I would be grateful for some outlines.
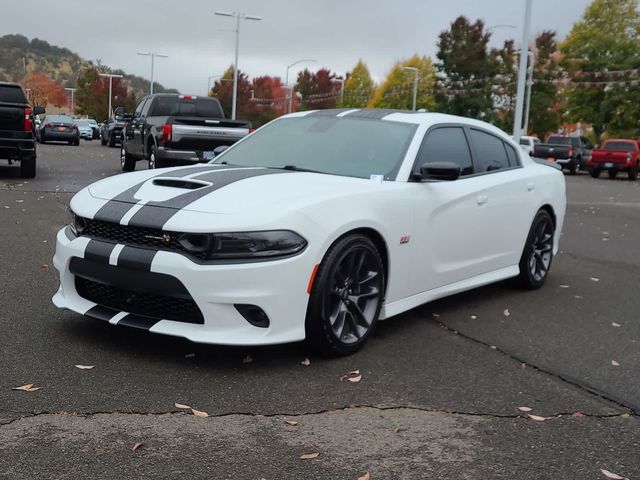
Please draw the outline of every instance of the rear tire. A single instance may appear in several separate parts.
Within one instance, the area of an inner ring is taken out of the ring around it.
[[[122,171],[127,172],[135,171],[136,161],[130,154],[129,155],[126,151],[125,145],[121,145],[121,167]]]
[[[539,210],[536,215],[532,223],[519,264],[520,274],[514,279],[514,283],[521,288],[531,290],[540,288],[544,284],[551,266],[553,258],[553,249],[555,234],[555,229],[552,217],[546,210]]]
[[[569,174],[572,175],[576,175],[578,171],[579,165],[574,162],[571,162],[569,165]]]
[[[610,179],[615,179],[617,175],[618,171],[615,169],[609,169],[608,171],[608,175]]]
[[[114,134],[110,134],[109,137],[108,142],[108,146],[111,148],[115,147],[115,138]]]
[[[309,299],[305,324],[307,342],[319,353],[325,356],[341,356],[351,354],[359,350],[374,330],[383,303],[385,287],[385,274],[381,256],[373,242],[366,236],[359,234],[352,234],[339,239],[329,248],[316,272]]]
[[[157,154],[157,150],[155,146],[155,144],[152,144],[150,148],[149,155],[149,167],[147,168],[152,169],[161,168],[161,166],[158,161]]]
[[[592,178],[596,179],[600,177],[601,173],[601,169],[597,168],[595,168],[590,171]]]
[[[36,157],[25,158],[21,159],[20,166],[20,173],[22,178],[34,178],[36,175]]]

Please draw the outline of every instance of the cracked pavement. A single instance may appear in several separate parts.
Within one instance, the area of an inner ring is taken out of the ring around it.
[[[602,467],[631,479],[640,477],[639,385],[636,375],[640,364],[637,281],[640,276],[640,182],[593,180],[587,176],[567,177],[569,205],[561,248],[547,285],[538,292],[520,292],[500,283],[429,304],[383,323],[367,346],[353,357],[327,360],[311,356],[303,344],[258,348],[214,347],[110,326],[55,309],[49,299],[58,286],[54,268],[50,268],[55,232],[65,221],[69,193],[98,178],[118,172],[117,150],[83,142],[81,147],[40,146],[38,179],[24,183],[12,169],[0,167],[0,232],[3,293],[0,297],[0,478],[127,478],[316,479],[355,479],[369,472],[372,479],[603,478]],[[358,368],[363,377],[360,383],[340,382],[339,376]],[[201,419],[175,407],[174,403],[186,404],[211,415]],[[42,388],[32,393],[10,390],[30,382]],[[526,406],[546,421],[533,421],[518,406]],[[300,460],[304,453],[320,453],[316,459]],[[93,370],[78,370],[75,364],[96,365]],[[309,356],[311,365],[300,365]]]

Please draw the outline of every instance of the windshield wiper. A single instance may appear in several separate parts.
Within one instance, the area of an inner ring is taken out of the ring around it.
[[[308,169],[296,166],[297,165],[286,165],[282,167],[270,167],[273,168],[277,168],[285,170],[296,171],[302,172],[319,173],[324,173],[326,172],[321,172],[316,170]]]

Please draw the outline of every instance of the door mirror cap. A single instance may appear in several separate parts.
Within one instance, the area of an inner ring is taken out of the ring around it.
[[[35,106],[33,110],[33,115],[40,115],[45,113],[45,108],[42,106]]]
[[[436,180],[453,181],[458,179],[461,174],[461,166],[452,162],[430,162],[422,165],[420,169],[420,178],[427,180]]]

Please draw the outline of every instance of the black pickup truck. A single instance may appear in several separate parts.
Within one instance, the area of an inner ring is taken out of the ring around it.
[[[209,161],[214,158],[216,147],[229,146],[249,134],[251,126],[250,122],[226,120],[220,103],[216,98],[173,94],[153,94],[143,98],[137,106],[131,118],[125,126],[121,151],[121,166],[123,171],[133,171],[138,160],[148,160],[150,169],[179,165],[186,165]]]
[[[581,168],[586,168],[591,156],[592,145],[586,138],[576,136],[550,135],[545,143],[536,143],[532,152],[532,156],[553,161],[563,168],[568,169],[571,175],[575,175]]]
[[[124,112],[123,107],[117,107],[114,112],[114,116],[107,119],[102,126],[100,130],[101,144],[111,147],[115,147],[117,143],[121,143],[123,130],[128,119]]]
[[[13,161],[20,161],[21,176],[25,178],[33,178],[36,174],[36,155],[35,124],[34,115],[44,114],[44,108],[39,106],[32,109],[21,86],[15,83],[0,82],[0,159],[7,159],[10,165]]]

